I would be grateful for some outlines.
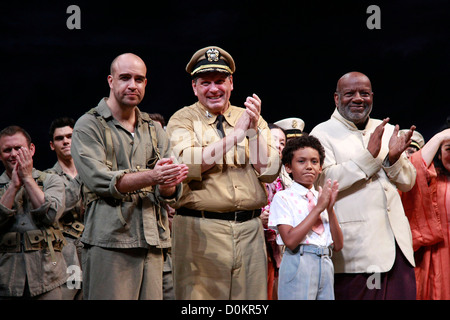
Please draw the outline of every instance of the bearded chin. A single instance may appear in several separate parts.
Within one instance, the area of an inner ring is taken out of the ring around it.
[[[139,97],[135,97],[134,99],[130,99],[130,97],[126,96],[115,97],[119,102],[120,100],[120,104],[125,107],[133,107],[138,106],[142,99]]]
[[[365,104],[363,105],[364,109],[362,112],[351,112],[350,106],[348,106],[348,105],[343,108],[342,109],[344,113],[343,117],[352,122],[360,129],[364,128],[369,118],[370,113],[373,107],[366,104]]]

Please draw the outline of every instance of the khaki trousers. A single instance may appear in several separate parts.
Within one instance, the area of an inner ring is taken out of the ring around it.
[[[83,273],[83,298],[86,300],[162,300],[162,281],[164,257],[163,256],[163,250],[153,247],[149,249],[140,248],[124,249],[110,249],[93,246],[88,246],[83,249],[82,259],[83,263],[82,267]]]
[[[185,300],[210,300],[214,299],[227,300],[231,299],[248,300],[267,300],[267,258],[262,223],[258,217],[245,222],[239,222],[191,217],[176,215],[173,221],[173,252],[174,280],[175,298]]]

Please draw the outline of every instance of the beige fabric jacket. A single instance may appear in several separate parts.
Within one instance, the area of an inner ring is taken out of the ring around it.
[[[336,109],[330,120],[317,125],[310,133],[318,138],[325,148],[326,156],[323,171],[319,184],[330,178],[339,182],[339,193],[335,208],[338,219],[344,235],[344,249],[333,256],[336,273],[347,273],[384,272],[390,270],[393,265],[395,257],[395,241],[410,263],[414,265],[411,230],[403,209],[398,190],[409,191],[415,183],[416,173],[415,169],[404,153],[395,164],[388,164],[387,156],[389,151],[388,144],[394,129],[393,125],[387,124],[384,131],[381,150],[377,158],[373,157],[367,149],[367,145],[371,134],[382,121],[370,118],[365,130],[358,130],[355,125],[342,117]]]

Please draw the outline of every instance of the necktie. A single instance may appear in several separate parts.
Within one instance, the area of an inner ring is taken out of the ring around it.
[[[223,127],[223,123],[222,123],[224,119],[224,116],[221,114],[220,113],[217,117],[217,126],[216,126],[218,130],[221,134],[221,138],[223,138],[225,136],[225,132]]]
[[[324,228],[320,214],[317,220],[314,225],[313,224],[312,230],[318,234],[322,234],[324,230]],[[314,197],[311,191],[308,191],[306,195],[308,199],[308,209],[310,213],[315,206],[314,199]]]

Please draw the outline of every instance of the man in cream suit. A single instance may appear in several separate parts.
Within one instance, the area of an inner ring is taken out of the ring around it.
[[[370,79],[360,72],[349,72],[339,79],[334,97],[336,109],[329,120],[318,125],[310,133],[319,138],[325,149],[326,155],[323,172],[319,185],[328,178],[339,181],[339,193],[335,208],[338,219],[344,235],[344,249],[333,256],[335,267],[335,289],[336,299],[415,299],[416,295],[412,241],[410,228],[397,190],[409,191],[415,183],[416,172],[404,152],[409,145],[415,126],[411,126],[407,133],[399,135],[399,127],[389,124],[389,118],[378,120],[369,117],[373,104],[373,94]]]

